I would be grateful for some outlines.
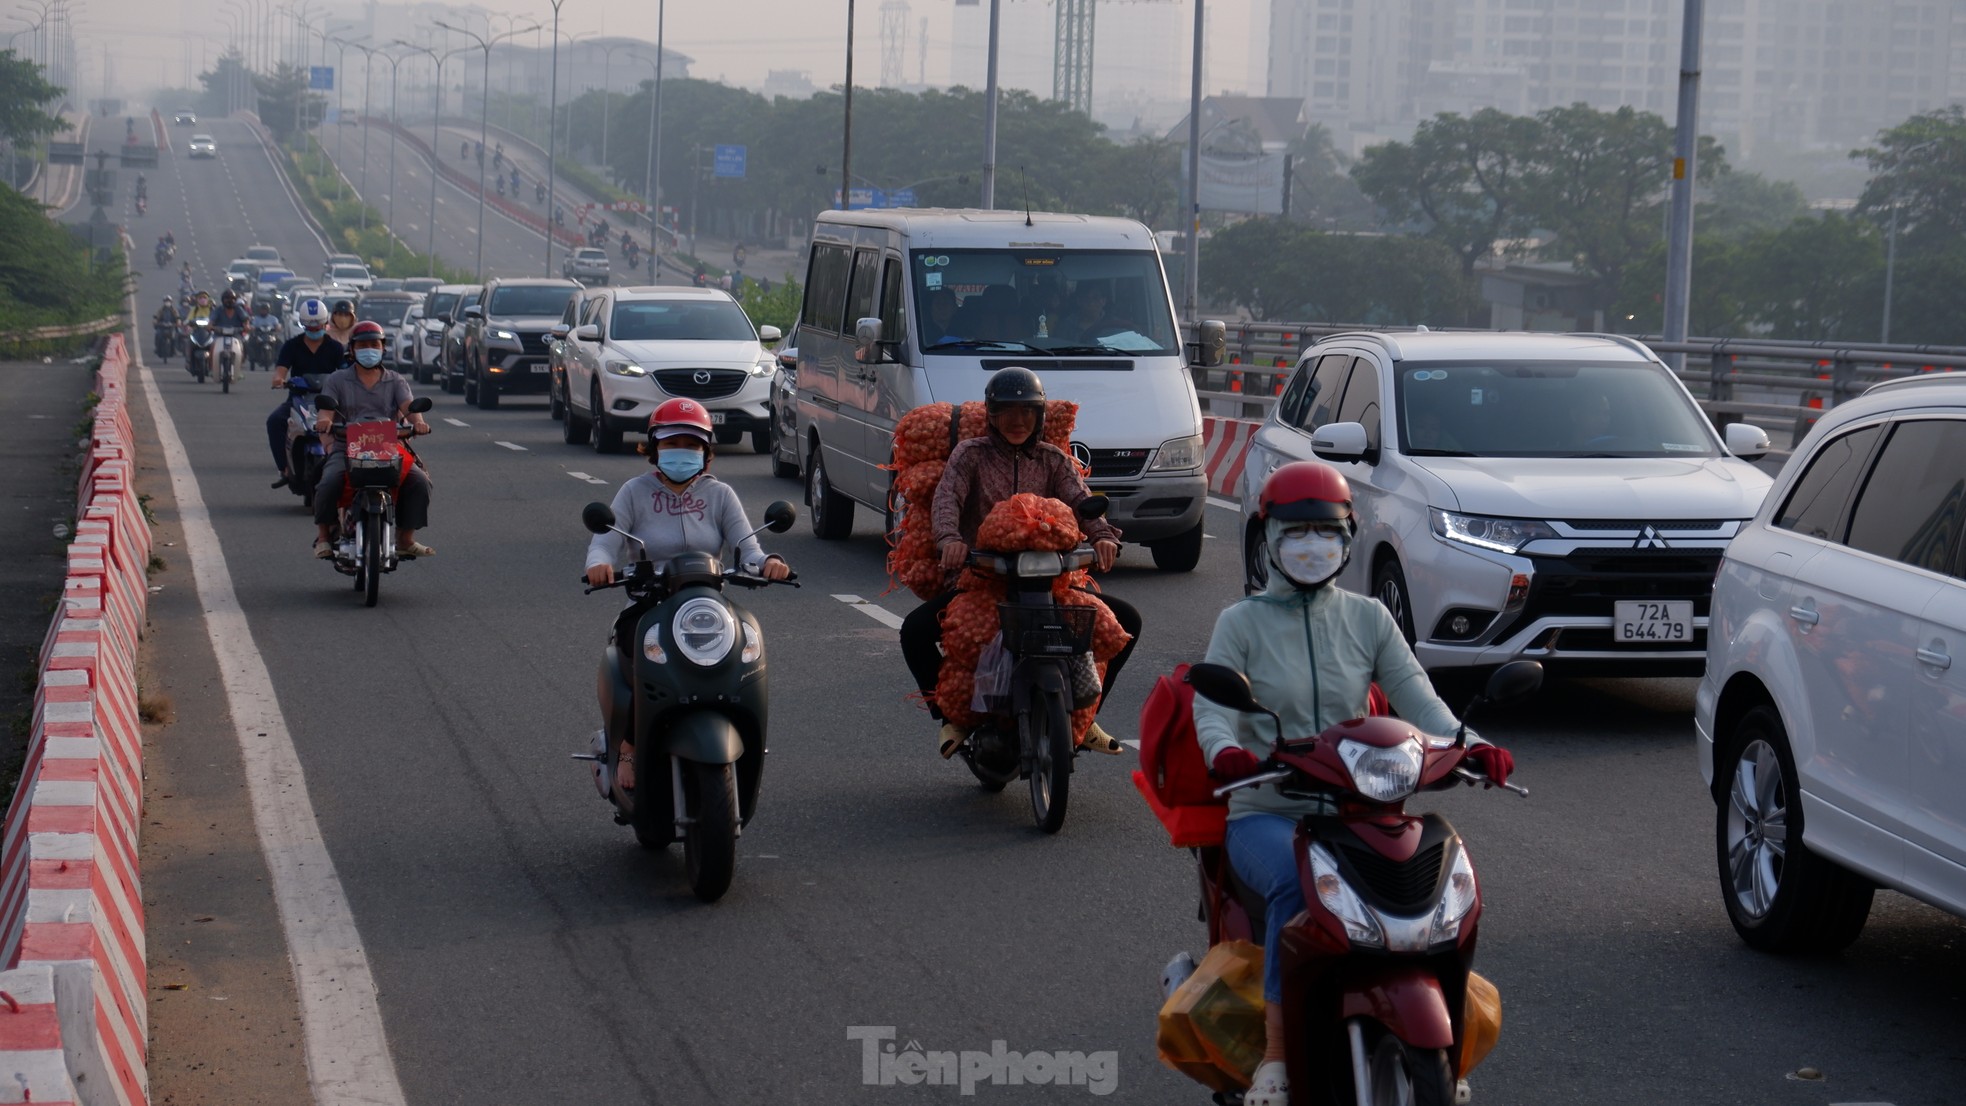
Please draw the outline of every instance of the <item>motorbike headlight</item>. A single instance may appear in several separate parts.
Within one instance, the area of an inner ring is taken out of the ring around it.
[[[1452,943],[1457,939],[1460,925],[1477,901],[1477,887],[1470,859],[1464,844],[1457,848],[1440,901],[1432,917],[1428,939],[1429,947],[1445,943]]]
[[[1385,947],[1385,937],[1376,917],[1344,880],[1334,857],[1323,843],[1313,843],[1308,850],[1312,868],[1314,889],[1322,906],[1342,922],[1349,940],[1358,945],[1376,948]]]
[[[1063,556],[1059,552],[1032,551],[1017,554],[1015,564],[1016,575],[1023,577],[1058,576],[1064,572]]]
[[[646,370],[633,362],[616,360],[605,362],[605,368],[608,373],[626,377],[643,377],[647,375]]]
[[[1197,435],[1168,440],[1158,448],[1149,470],[1177,470],[1201,467],[1203,456],[1203,438]]]
[[[741,662],[745,664],[753,663],[761,656],[763,651],[761,638],[753,625],[747,622],[742,624],[744,644],[740,657]]]
[[[1559,537],[1554,529],[1543,521],[1473,516],[1435,509],[1430,512],[1433,534],[1445,540],[1500,552],[1513,554],[1532,541]]]
[[[1363,796],[1382,803],[1396,802],[1412,794],[1417,787],[1424,758],[1424,748],[1416,736],[1391,747],[1381,747],[1350,740],[1340,741],[1337,752],[1350,772],[1355,786]]]
[[[725,658],[736,643],[738,632],[736,619],[722,602],[707,596],[701,596],[686,601],[677,611],[672,622],[673,641],[685,657],[698,665],[707,666],[717,664]]]

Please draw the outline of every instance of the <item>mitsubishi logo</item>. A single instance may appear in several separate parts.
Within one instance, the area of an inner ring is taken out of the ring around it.
[[[1669,543],[1662,537],[1653,525],[1645,525],[1632,545],[1632,549],[1663,549],[1670,548]]]
[[[706,385],[710,383],[712,379],[712,375],[710,371],[706,370],[697,370],[693,375],[693,382],[699,385]]]
[[[1074,459],[1078,464],[1082,471],[1089,472],[1092,466],[1092,453],[1082,442],[1071,442],[1071,452]]]

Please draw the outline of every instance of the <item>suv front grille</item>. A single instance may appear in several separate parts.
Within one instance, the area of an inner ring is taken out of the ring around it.
[[[538,332],[519,332],[519,336],[522,350],[525,354],[533,356],[547,356],[550,352],[548,336],[544,333]]]
[[[719,369],[670,369],[657,371],[654,375],[659,386],[669,395],[698,399],[717,399],[735,394],[742,386],[748,374],[742,370]]]
[[[1510,627],[1528,625],[1543,617],[1612,617],[1614,602],[1622,600],[1690,600],[1697,618],[1709,615],[1713,583],[1720,566],[1722,550],[1708,550],[1580,550],[1566,557],[1535,557],[1535,574],[1523,610],[1510,621]],[[1633,651],[1649,651],[1658,647],[1641,643]],[[1565,631],[1564,641],[1576,648],[1571,631]],[[1673,643],[1671,649],[1689,648],[1683,643]]]

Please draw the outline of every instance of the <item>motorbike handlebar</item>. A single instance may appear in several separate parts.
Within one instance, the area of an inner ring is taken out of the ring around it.
[[[1491,786],[1498,786],[1525,798],[1530,795],[1527,789],[1511,783],[1497,783],[1487,776],[1464,767],[1455,767],[1453,774],[1471,785],[1476,784]]]

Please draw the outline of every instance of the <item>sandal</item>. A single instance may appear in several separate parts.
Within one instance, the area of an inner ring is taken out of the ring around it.
[[[314,556],[318,559],[332,559],[334,555],[333,547],[328,540],[317,540],[313,547]]]
[[[1118,755],[1124,752],[1124,747],[1120,741],[1102,729],[1095,720],[1091,725],[1081,743],[1079,748],[1114,755]]]
[[[404,559],[412,559],[423,557],[433,556],[435,552],[433,548],[418,542],[413,541],[406,544],[400,544],[397,549],[397,557]]]
[[[941,727],[939,733],[939,753],[943,759],[950,759],[970,737],[970,731],[946,721]]]
[[[1252,1077],[1251,1084],[1242,1099],[1244,1106],[1289,1106],[1290,1097],[1286,1066],[1283,1061],[1268,1061],[1259,1065]]]

